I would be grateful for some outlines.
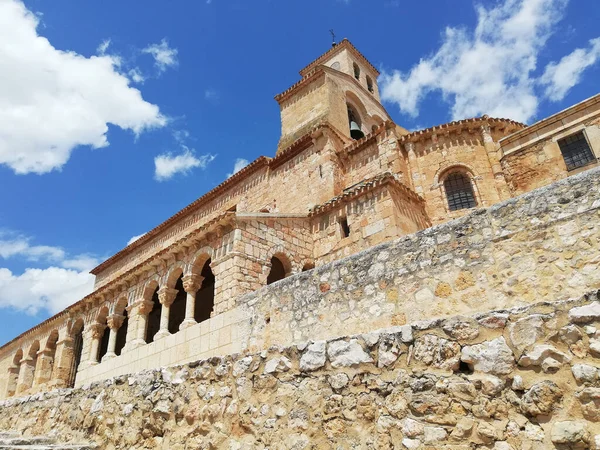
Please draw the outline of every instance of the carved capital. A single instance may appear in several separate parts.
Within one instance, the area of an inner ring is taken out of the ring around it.
[[[141,315],[145,315],[149,314],[152,310],[154,305],[154,303],[150,301],[143,301],[137,304],[136,303],[138,314]]]
[[[107,324],[110,329],[116,330],[120,328],[124,320],[124,315],[113,314],[107,317]]]
[[[94,324],[90,326],[90,331],[92,339],[100,339],[103,335],[106,326],[101,324]]]
[[[187,293],[191,293],[193,294],[197,292],[200,288],[204,279],[204,277],[200,275],[194,274],[188,274],[190,275],[185,275],[182,279],[184,289]]]
[[[176,298],[178,291],[177,289],[169,288],[164,286],[159,289],[158,294],[159,300],[162,305],[166,306],[170,306]]]

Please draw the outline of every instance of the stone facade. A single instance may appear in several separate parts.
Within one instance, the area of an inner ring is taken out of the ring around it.
[[[529,127],[507,119],[483,117],[458,121],[410,133],[392,122],[379,100],[376,69],[346,39],[303,69],[300,81],[275,98],[281,107],[282,135],[275,157],[258,159],[94,269],[96,287],[90,295],[0,348],[0,399],[88,383],[143,370],[314,339],[327,339],[434,317],[523,305],[598,289],[598,171],[589,170],[574,177],[569,176],[594,167],[600,151],[600,94]],[[567,169],[563,139],[579,135],[570,163],[578,166]],[[588,146],[585,155],[579,151],[583,143]],[[554,182],[550,188],[529,192]]]
[[[415,323],[374,332],[299,343],[292,346],[272,347],[257,353],[216,357],[176,367],[148,370],[89,384],[79,389],[59,390],[0,402],[0,429],[10,429],[25,435],[53,434],[63,440],[94,441],[103,449],[325,449],[494,449],[499,450],[600,449],[600,330],[600,302],[596,291],[576,300],[540,303],[527,307]]]

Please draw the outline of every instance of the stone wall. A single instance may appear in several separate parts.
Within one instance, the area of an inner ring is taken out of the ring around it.
[[[596,95],[564,111],[558,113],[531,126],[500,140],[502,156],[502,169],[513,195],[518,195],[572,175],[577,170],[568,171],[557,140],[582,131],[595,157],[600,159],[600,95]]]
[[[481,314],[418,323],[365,334],[305,342],[285,347],[273,347],[254,354],[217,357],[181,366],[146,371],[91,384],[75,390],[61,390],[0,402],[0,431],[12,430],[28,435],[51,434],[63,441],[94,440],[103,449],[308,449],[493,449],[497,450],[600,449],[600,304],[597,291],[581,298]]]
[[[271,287],[245,295],[236,301],[239,306],[248,310],[253,326],[248,347],[257,350],[271,346],[313,339],[324,339],[351,333],[358,333],[424,319],[524,305],[565,296],[576,296],[600,287],[600,169],[594,169],[487,209],[478,210],[465,217],[409,235],[279,282]]]

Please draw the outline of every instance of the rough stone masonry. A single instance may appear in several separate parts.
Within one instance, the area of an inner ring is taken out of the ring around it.
[[[467,316],[419,322],[376,332],[320,341],[311,341],[287,347],[273,347],[255,354],[217,357],[176,367],[149,370],[87,385],[79,389],[59,390],[1,402],[0,429],[10,429],[26,434],[50,434],[65,440],[95,440],[102,449],[134,449],[151,448],[174,449],[465,449],[600,449],[600,304],[598,290],[581,298]]]

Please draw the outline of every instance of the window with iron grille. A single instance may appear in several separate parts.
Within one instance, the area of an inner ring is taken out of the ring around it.
[[[450,211],[454,211],[462,209],[466,209],[475,207],[476,203],[474,194],[470,179],[464,174],[456,172],[449,175],[444,182],[444,186]]]
[[[559,146],[568,170],[573,170],[586,165],[595,160],[594,156],[583,133],[584,132],[579,132],[558,141]]]

